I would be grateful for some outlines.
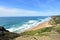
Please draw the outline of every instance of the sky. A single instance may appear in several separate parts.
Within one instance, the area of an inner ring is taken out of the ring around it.
[[[60,0],[0,0],[0,17],[4,17],[3,16],[5,17],[6,16],[49,16],[60,15]]]

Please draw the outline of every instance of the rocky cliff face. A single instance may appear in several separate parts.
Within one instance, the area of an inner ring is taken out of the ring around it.
[[[4,28],[5,27],[0,26],[0,36],[4,36],[5,34],[5,32],[10,32]]]
[[[10,32],[7,30],[2,26],[0,26],[0,40],[12,40],[17,37],[20,35],[15,33]]]

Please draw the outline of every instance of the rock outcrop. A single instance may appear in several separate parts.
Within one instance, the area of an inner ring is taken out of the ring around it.
[[[19,34],[10,32],[7,30],[2,26],[0,26],[0,40],[12,40],[17,37],[19,36]]]
[[[0,36],[4,36],[5,34],[5,32],[10,32],[4,28],[5,27],[0,26]]]
[[[0,26],[0,31],[3,31],[10,32],[4,28],[5,27]]]

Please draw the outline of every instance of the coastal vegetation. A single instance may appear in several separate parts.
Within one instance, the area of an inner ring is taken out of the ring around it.
[[[53,16],[51,17],[52,19],[48,22],[52,25],[55,25],[60,24],[60,16]]]
[[[40,30],[31,31],[25,32],[20,34],[23,35],[33,35],[31,36],[36,35],[37,36],[44,35],[45,32],[50,32],[55,28],[53,27],[45,27],[47,28],[38,29]]]

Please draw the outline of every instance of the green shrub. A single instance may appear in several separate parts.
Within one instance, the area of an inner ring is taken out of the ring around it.
[[[60,35],[60,26],[59,26],[55,28],[56,32],[58,32]]]
[[[49,23],[53,25],[55,25],[60,24],[60,16],[53,16],[50,18],[52,18]]]

